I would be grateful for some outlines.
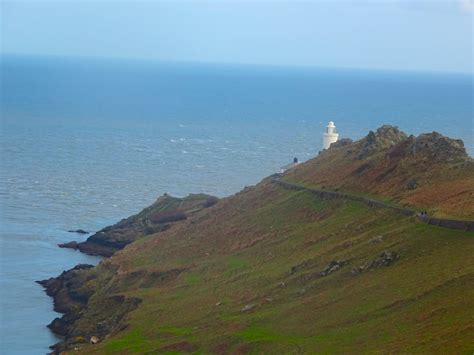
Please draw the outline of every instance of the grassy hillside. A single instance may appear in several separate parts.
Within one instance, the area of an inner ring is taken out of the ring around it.
[[[384,210],[372,210],[352,202],[319,200],[308,193],[287,191],[265,182],[259,187],[223,201],[195,219],[160,235],[145,237],[103,263],[94,273],[101,275],[102,269],[117,270],[115,274],[91,301],[85,313],[89,315],[77,324],[79,330],[101,320],[101,299],[106,295],[120,294],[141,299],[142,303],[128,316],[127,327],[97,345],[87,347],[84,353],[123,353],[167,351],[236,352],[265,352],[294,351],[349,352],[355,348],[369,352],[432,351],[467,352],[474,350],[472,321],[474,305],[474,235],[428,226]],[[370,268],[353,276],[352,269],[372,262],[384,251],[396,252],[401,258],[391,265]],[[324,277],[319,274],[333,260],[348,261],[341,268]],[[149,278],[144,275],[159,275],[172,270],[180,270],[168,278]]]
[[[211,207],[200,210],[167,230],[141,237],[101,263],[98,267],[72,271],[55,284],[63,298],[66,293],[70,308],[69,321],[56,327],[63,330],[71,353],[94,354],[173,353],[408,353],[472,353],[474,349],[474,233],[452,230],[424,224],[414,217],[407,217],[385,208],[371,208],[358,202],[340,199],[323,200],[308,192],[288,190],[266,179],[258,185],[221,200]],[[354,163],[351,159],[343,161],[342,146],[333,148],[284,177],[307,184],[322,183],[316,170],[327,166],[329,159],[342,167]],[[388,184],[381,188],[360,188],[362,194],[378,194],[392,200],[405,201],[419,189],[407,190]],[[427,180],[440,184],[446,178],[419,169],[415,174],[422,187]],[[464,178],[470,187],[474,176],[460,168],[452,174],[451,184],[458,186]],[[356,189],[358,179],[345,182],[341,177],[335,186]],[[439,210],[454,213],[463,212],[444,204]],[[85,343],[94,335],[101,341],[94,345]],[[397,168],[395,175],[397,179],[405,173]],[[473,202],[461,200],[466,207]],[[448,164],[461,164],[458,159]]]

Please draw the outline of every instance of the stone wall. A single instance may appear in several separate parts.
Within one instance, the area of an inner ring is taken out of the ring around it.
[[[382,201],[372,199],[348,194],[335,191],[330,191],[306,187],[302,185],[287,182],[282,180],[276,175],[272,180],[272,181],[288,189],[309,191],[321,198],[327,199],[340,198],[352,200],[360,202],[374,208],[388,208],[398,213],[400,213],[406,216],[412,216],[416,215],[422,222],[429,224],[452,229],[456,229],[468,231],[474,231],[474,221],[456,220],[437,218],[426,216],[422,216],[421,213],[413,209],[395,206]]]

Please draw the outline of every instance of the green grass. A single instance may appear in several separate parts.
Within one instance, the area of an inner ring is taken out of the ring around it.
[[[121,338],[111,340],[106,343],[105,349],[107,353],[114,354],[121,351],[126,351],[132,353],[142,353],[150,350],[149,346],[148,341],[144,335],[137,329],[130,332],[124,336],[120,337]]]
[[[209,353],[222,348],[229,352],[245,350],[251,353],[328,353],[425,352],[463,353],[470,349],[474,331],[471,326],[474,306],[474,264],[471,259],[474,252],[474,234],[427,225],[384,209],[372,209],[355,201],[322,200],[310,193],[284,190],[273,186],[254,190],[233,198],[227,206],[217,209],[186,230],[176,228],[158,242],[150,237],[136,244],[137,249],[130,253],[125,249],[114,262],[129,266],[131,272],[149,268],[163,270],[186,266],[189,270],[174,279],[145,288],[121,290],[128,295],[141,298],[144,302],[127,318],[131,331],[117,334],[92,348],[98,353],[132,353],[153,351],[184,342],[190,343],[197,352]],[[391,266],[376,269],[354,276],[350,269],[373,261],[383,251],[395,251],[400,254],[400,260]],[[347,260],[347,265],[326,277],[319,277],[319,273],[331,260]],[[289,269],[304,262],[305,266],[290,275]],[[256,305],[252,312],[241,312],[246,304]],[[370,242],[376,236],[383,236],[380,242]],[[133,261],[137,259],[144,260],[139,266]]]
[[[179,327],[167,325],[165,325],[159,327],[159,331],[165,333],[176,335],[189,335],[193,333],[193,329],[189,327]]]
[[[201,277],[200,279],[199,275],[191,274],[186,274],[185,277],[185,281],[186,285],[191,286],[195,285],[201,282]]]

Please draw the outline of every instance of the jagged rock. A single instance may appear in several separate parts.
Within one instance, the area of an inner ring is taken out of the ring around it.
[[[352,139],[348,138],[344,138],[335,142],[330,145],[330,148],[336,148],[348,145],[352,143],[353,141]]]
[[[370,131],[368,135],[363,139],[361,141],[361,147],[360,152],[358,156],[359,159],[363,159],[375,153],[392,147],[406,139],[408,136],[404,132],[400,131],[397,127],[389,125],[385,125],[379,128],[378,128],[376,132]]]
[[[92,336],[90,339],[90,343],[92,344],[96,344],[100,342],[100,339],[96,336]]]
[[[320,276],[324,277],[339,269],[347,263],[346,261],[331,261],[326,267],[323,271],[320,272]]]
[[[458,139],[451,139],[442,135],[437,132],[431,132],[433,133],[420,134],[415,140],[411,148],[412,153],[415,157],[419,156],[427,158],[431,160],[440,161],[451,161],[457,158],[464,158],[468,156],[465,149],[463,141]]]

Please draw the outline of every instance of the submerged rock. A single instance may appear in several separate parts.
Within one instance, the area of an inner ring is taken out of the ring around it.
[[[72,233],[85,234],[89,234],[91,233],[82,229],[78,229],[76,230],[70,230],[67,232]]]

